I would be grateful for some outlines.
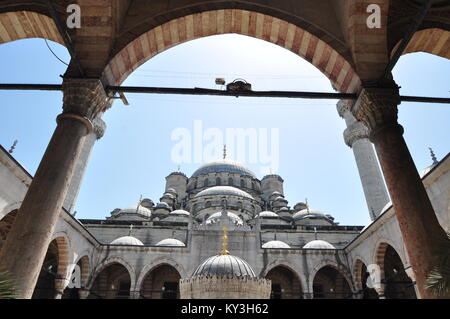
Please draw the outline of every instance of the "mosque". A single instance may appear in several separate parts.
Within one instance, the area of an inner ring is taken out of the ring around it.
[[[273,173],[260,178],[246,166],[225,157],[202,165],[190,177],[179,171],[168,174],[164,191],[159,199],[141,198],[138,203],[129,207],[113,209],[105,219],[78,219],[74,217],[73,204],[78,194],[81,178],[95,140],[101,137],[105,128],[102,120],[97,120],[95,131],[87,137],[81,159],[64,204],[33,294],[33,298],[147,299],[202,298],[311,299],[420,298],[393,208],[388,198],[372,146],[359,127],[354,128],[354,120],[341,106],[337,110],[347,120],[348,128],[344,134],[345,141],[353,149],[372,221],[368,226],[340,225],[331,212],[325,212],[302,201],[291,201],[284,196],[284,178]],[[32,177],[3,147],[0,152],[0,249],[8,234]],[[441,225],[446,231],[450,231],[450,155],[439,161],[433,156],[433,164],[420,174]]]

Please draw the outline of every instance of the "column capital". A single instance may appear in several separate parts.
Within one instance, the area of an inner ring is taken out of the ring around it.
[[[106,111],[111,106],[112,102],[111,98],[108,95],[103,85],[99,79],[73,78],[65,78],[63,82],[63,114],[71,114],[85,118],[91,121],[95,119],[102,112]]]
[[[368,129],[363,123],[359,122],[355,122],[351,124],[344,131],[344,140],[347,146],[351,148],[353,147],[353,143],[358,140],[366,138],[369,138],[369,131]]]
[[[399,94],[399,88],[395,84],[388,87],[368,87],[362,89],[357,100],[351,109],[351,111],[357,120],[363,122],[368,128],[372,139],[373,135],[381,128],[386,127],[399,126],[397,121],[398,117],[398,110],[397,106],[401,102]]]
[[[100,117],[96,117],[92,122],[94,131],[97,139],[101,139],[103,136],[106,129],[106,124]]]
[[[336,108],[337,106],[337,111],[340,117],[345,119],[346,115],[346,113],[350,111],[350,102],[349,104],[347,100],[339,100],[337,103]]]

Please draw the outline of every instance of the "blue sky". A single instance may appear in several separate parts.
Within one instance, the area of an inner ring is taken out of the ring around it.
[[[176,128],[184,128],[193,133],[194,121],[200,120],[204,129],[216,128],[225,135],[227,128],[279,129],[279,174],[283,177],[285,194],[291,206],[307,198],[311,207],[333,215],[341,225],[365,225],[370,221],[352,151],[343,142],[342,134],[346,123],[336,114],[336,100],[309,100],[126,94],[131,106],[125,106],[118,100],[103,117],[108,126],[104,137],[98,141],[93,151],[76,206],[77,218],[105,218],[113,209],[136,204],[141,194],[157,202],[164,191],[165,177],[179,166],[189,177],[201,163],[175,163],[171,157],[171,151],[177,142],[170,138]],[[288,90],[333,92],[329,80],[310,64],[287,50],[263,41],[236,35],[222,35],[191,41],[172,48],[156,56],[140,67],[125,81],[123,85],[220,88],[213,82],[216,77],[223,77],[229,82],[237,78],[243,78],[250,82],[254,90]],[[1,91],[0,144],[8,150],[15,139],[20,140],[13,155],[33,175],[56,126],[55,118],[61,112],[62,96],[61,92],[35,92]],[[449,105],[416,103],[402,103],[399,108],[399,122],[405,127],[405,138],[419,171],[432,163],[427,147],[431,146],[440,160],[450,151]],[[60,83],[66,66],[53,57],[42,39],[28,39],[2,45],[0,52],[0,83]],[[401,87],[401,94],[449,97],[450,61],[432,55],[417,53],[403,56],[394,70],[394,78]],[[64,47],[51,42],[51,46],[60,58],[69,62],[69,57]],[[261,163],[251,163],[243,162],[262,179]]]

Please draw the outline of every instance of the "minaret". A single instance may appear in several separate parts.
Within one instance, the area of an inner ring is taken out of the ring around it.
[[[88,162],[91,152],[96,141],[102,137],[106,128],[105,122],[101,118],[96,118],[92,123],[94,127],[93,131],[84,138],[82,149],[80,156],[76,164],[72,178],[66,197],[64,201],[63,206],[70,214],[73,214],[76,200],[80,190],[81,184]]]
[[[344,132],[344,139],[346,144],[353,150],[367,204],[371,219],[373,220],[377,218],[386,204],[389,202],[389,197],[373,146],[368,137],[368,128],[362,123],[357,121],[352,114],[346,101],[340,100],[337,104],[337,109],[340,116],[346,120],[347,128]]]

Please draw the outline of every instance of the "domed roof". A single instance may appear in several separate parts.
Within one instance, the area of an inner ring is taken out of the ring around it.
[[[138,239],[132,236],[122,236],[124,237],[120,237],[114,240],[109,244],[113,245],[126,245],[143,246],[143,243]]]
[[[174,194],[176,195],[177,193],[175,189],[173,188],[169,188],[164,192]]]
[[[263,211],[261,212],[254,217],[257,218],[262,218],[269,217],[276,218],[280,217],[275,213],[270,211]]]
[[[173,199],[171,200],[175,199],[175,196],[173,194],[169,193],[165,193],[161,198],[162,199],[168,198],[169,199]]]
[[[222,195],[226,195],[244,197],[250,199],[254,199],[251,195],[246,192],[234,187],[230,186],[216,186],[205,189],[194,196],[196,198],[201,196]]]
[[[326,241],[322,240],[314,240],[307,243],[307,244],[302,247],[305,249],[335,249],[335,247],[333,245]]]
[[[310,217],[317,218],[332,219],[332,217],[318,210],[310,209],[303,209],[294,214],[293,217],[294,220],[297,220],[305,218],[312,218]]]
[[[255,174],[249,169],[237,162],[226,159],[221,159],[223,160],[219,160],[204,164],[192,174],[191,178],[211,173],[217,173],[221,172],[234,173],[242,175],[249,176],[253,178],[256,178]]]
[[[200,264],[194,272],[192,277],[207,276],[212,276],[233,275],[238,277],[242,277],[246,276],[251,277],[256,277],[255,273],[251,267],[247,262],[240,258],[232,255],[218,255],[207,258],[204,262]]]
[[[137,205],[134,205],[127,208],[121,209],[117,209],[112,212],[112,215],[127,214],[138,214],[142,215],[146,217],[150,217],[151,215],[151,211],[148,209],[140,205],[139,204],[139,209]]]
[[[175,210],[168,214],[171,215],[179,215],[190,216],[190,213],[188,211],[180,209],[176,210]]]
[[[178,247],[185,247],[185,244],[179,240],[172,238],[168,238],[163,240],[162,240],[157,243],[156,242],[156,246],[161,246]]]
[[[276,197],[273,201],[275,202],[279,201],[287,203],[288,201],[284,198],[280,196]]]
[[[227,217],[232,221],[234,225],[238,226],[242,226],[243,224],[243,222],[241,218],[235,214],[231,212],[227,212]],[[222,212],[220,211],[221,212],[217,212],[208,217],[204,224],[208,225],[213,224],[220,220]]]
[[[284,242],[277,240],[272,240],[274,241],[270,241],[262,245],[262,248],[281,249],[279,248],[292,248],[289,245]]]
[[[156,206],[156,208],[161,208],[170,210],[170,207],[167,203],[163,202],[159,202]]]

